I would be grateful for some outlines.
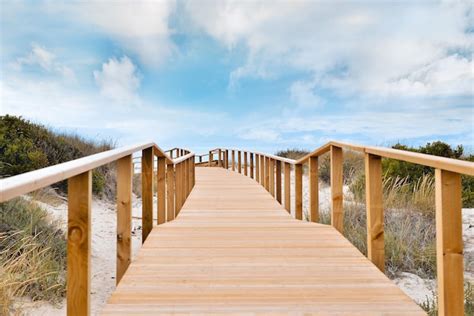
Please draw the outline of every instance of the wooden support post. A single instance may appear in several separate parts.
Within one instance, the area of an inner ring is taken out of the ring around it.
[[[248,154],[247,152],[243,152],[244,160],[243,166],[244,170],[244,175],[247,176],[248,174]]]
[[[277,200],[281,205],[282,201],[282,170],[281,166],[282,162],[278,160],[276,162],[276,198]]]
[[[226,149],[225,152],[225,169],[229,169],[229,150]]]
[[[222,167],[222,153],[221,149],[218,149],[218,159],[217,164],[218,162],[218,167]]]
[[[67,251],[67,315],[89,315],[90,311],[90,283],[91,266],[90,262],[91,248],[91,208],[92,186],[92,172],[88,171],[68,179],[68,228]]]
[[[262,155],[260,155],[260,184],[265,187],[265,169],[266,171],[265,164],[265,157]]]
[[[314,157],[309,157],[309,189],[310,197],[309,195],[310,217],[311,222],[319,222],[319,188],[318,165],[318,156]]]
[[[436,208],[436,243],[437,265],[438,293],[438,315],[449,316],[464,315],[464,295],[463,272],[463,250],[462,227],[462,196],[461,175],[457,173],[436,169],[435,174]]]
[[[284,184],[285,204],[285,208],[291,215],[291,165],[288,163],[284,163]]]
[[[174,166],[172,163],[168,163],[170,164],[167,164],[166,175],[166,183],[167,205],[167,221],[172,221],[175,217],[175,175]]]
[[[122,158],[117,161],[117,241],[117,246],[116,253],[117,257],[116,266],[116,284],[118,284],[131,262],[132,249],[131,245],[132,215],[132,187],[133,171],[132,156],[130,155]]]
[[[209,159],[208,166],[211,167],[212,167],[213,156],[213,152],[211,151],[209,151]]]
[[[270,192],[270,159],[269,157],[265,157],[265,187],[268,192]]]
[[[269,162],[269,190],[272,196],[275,197],[275,161],[274,159],[270,159]]]
[[[241,173],[242,171],[242,165],[241,156],[241,152],[240,149],[237,153],[238,157],[238,173]]]
[[[300,164],[295,164],[294,169],[295,167],[295,218],[301,220],[302,220],[302,208],[303,204],[302,195],[302,173],[303,175],[302,169],[302,165]]]
[[[142,150],[142,170],[141,174],[142,180],[142,243],[144,243],[148,235],[151,231],[153,226],[153,168],[154,164],[153,149],[152,147]]]
[[[235,163],[236,165],[235,160],[235,150],[232,150],[232,171],[235,171]]]
[[[249,153],[250,164],[249,168],[250,166],[250,176],[253,180],[254,178],[254,155],[253,153]]]
[[[202,155],[200,155],[199,158],[199,163],[202,163]]]
[[[256,177],[255,178],[257,182],[260,182],[260,155],[256,154],[255,155],[255,173]]]
[[[330,155],[331,155],[330,160],[331,170],[330,174],[331,182],[331,194],[332,198],[331,205],[331,223],[342,235],[343,231],[343,189],[343,155],[342,148],[334,146],[331,146]]]
[[[165,166],[166,162],[166,157],[158,157],[157,180],[157,224],[161,224],[166,222],[166,178],[165,174],[166,170]]]
[[[366,192],[367,231],[367,254],[369,259],[384,273],[384,220],[383,199],[382,168],[381,157],[365,153],[365,170]]]

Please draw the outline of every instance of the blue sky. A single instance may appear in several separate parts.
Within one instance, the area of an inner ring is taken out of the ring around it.
[[[119,145],[151,140],[164,148],[182,146],[199,152],[218,145],[272,151],[285,148],[314,148],[332,139],[375,145],[389,145],[398,141],[413,145],[440,139],[453,144],[462,143],[472,151],[474,139],[474,68],[472,59],[474,39],[474,9],[469,1],[444,2],[382,1],[177,1],[1,1],[1,113],[20,115],[62,131],[76,132],[88,137],[115,139]]]

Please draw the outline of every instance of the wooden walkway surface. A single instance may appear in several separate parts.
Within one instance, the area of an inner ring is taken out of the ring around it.
[[[262,314],[273,315],[277,314],[358,315],[426,315],[421,309],[354,247],[332,227],[293,219],[273,197],[254,180],[234,172],[220,168],[196,168],[196,184],[176,220],[154,227],[151,233],[103,310],[103,315],[210,314]]]

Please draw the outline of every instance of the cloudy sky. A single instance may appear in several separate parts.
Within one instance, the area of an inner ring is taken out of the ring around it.
[[[20,115],[62,131],[73,131],[89,137],[111,138],[122,144],[151,140],[163,147],[183,146],[199,151],[218,146],[229,146],[272,151],[287,147],[313,148],[331,139],[350,141],[363,144],[388,145],[398,141],[414,145],[439,139],[455,144],[463,143],[472,149],[474,140],[474,10],[470,1],[441,2],[415,1],[178,1],[109,1],[70,2],[48,1],[1,1],[1,73],[0,77],[1,113]]]

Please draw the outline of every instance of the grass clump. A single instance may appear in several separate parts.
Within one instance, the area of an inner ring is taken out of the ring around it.
[[[39,300],[45,300],[55,304],[60,303],[65,295],[66,287],[66,241],[65,232],[57,228],[57,224],[49,219],[47,212],[34,203],[23,198],[17,198],[10,201],[0,204],[0,293],[1,313],[5,315],[20,312],[14,309],[13,302],[16,297],[28,297],[34,301]]]

